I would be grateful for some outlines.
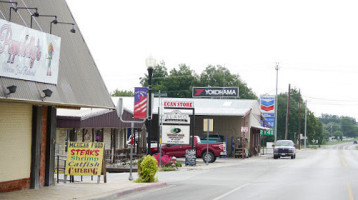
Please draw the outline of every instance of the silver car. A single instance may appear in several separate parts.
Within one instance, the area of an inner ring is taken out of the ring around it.
[[[291,159],[295,159],[296,155],[296,149],[294,144],[292,140],[277,140],[275,145],[274,146],[274,159],[277,159],[281,157],[291,157]]]

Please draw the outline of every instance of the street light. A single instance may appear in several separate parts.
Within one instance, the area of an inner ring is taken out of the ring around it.
[[[152,122],[152,118],[151,114],[152,110],[152,100],[151,96],[152,90],[152,76],[153,70],[156,64],[156,60],[152,57],[151,56],[146,59],[146,64],[148,72],[148,93],[149,99],[148,112],[148,132],[147,143],[148,145],[147,154],[151,155],[151,138]]]
[[[33,17],[51,17],[55,18],[53,21],[57,22],[57,16],[55,15],[40,15],[38,12],[37,14],[35,13],[31,15],[30,29],[31,28],[32,28],[33,21]]]
[[[76,32],[74,28],[75,24],[73,23],[64,22],[60,22],[56,20],[53,20],[50,24],[50,34],[52,34],[52,24],[59,24],[72,25],[72,30],[71,28],[70,32],[75,33]]]
[[[34,10],[36,11],[31,15],[32,17],[32,15],[37,16],[39,15],[38,10],[38,8],[21,7],[17,7],[17,5],[14,7],[10,7],[9,16],[9,21],[11,21],[12,9],[16,12],[18,11],[18,9]]]

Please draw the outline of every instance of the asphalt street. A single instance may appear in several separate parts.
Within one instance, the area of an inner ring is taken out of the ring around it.
[[[284,158],[275,160],[269,155],[262,156],[243,160],[233,160],[233,165],[225,167],[215,168],[200,170],[190,170],[171,172],[162,172],[158,174],[159,180],[167,183],[167,187],[129,194],[120,198],[129,200],[136,199],[176,199],[180,200],[185,199],[211,199],[215,200],[224,199],[241,199],[288,200],[314,199],[351,200],[358,197],[358,151],[352,143],[343,144],[326,147],[319,149],[307,149],[297,152],[296,159]]]

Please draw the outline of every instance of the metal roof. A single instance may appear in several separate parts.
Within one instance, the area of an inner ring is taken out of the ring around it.
[[[61,37],[61,48],[59,70],[58,81],[57,85],[48,84],[10,78],[0,77],[0,101],[11,101],[28,102],[34,104],[41,104],[52,105],[62,107],[77,107],[114,108],[108,91],[93,59],[90,52],[78,27],[75,25],[76,33],[70,33],[71,26],[56,25],[52,25],[52,34]],[[19,0],[17,7],[38,8],[39,15],[56,15],[58,21],[76,23],[69,9],[65,0]],[[20,9],[16,12],[12,12],[11,22],[24,26],[30,27],[31,14],[33,10]],[[50,23],[53,19],[45,17],[33,17],[33,29],[49,33]],[[9,12],[11,4],[5,3],[0,3],[0,10],[4,15],[0,14],[0,18],[9,20]],[[5,94],[9,91],[5,88],[11,85],[17,85],[16,93],[11,94],[7,99]],[[41,96],[45,96],[41,91],[45,89],[49,89],[53,91],[52,96],[46,98],[42,101]]]
[[[131,123],[125,123],[121,122],[118,116],[116,111],[112,109],[88,108],[74,109],[62,109],[60,107],[57,111],[57,127],[60,128],[127,128],[131,127]],[[122,119],[126,121],[132,121],[133,119],[133,112],[130,112],[130,109],[128,109],[128,106],[133,108],[133,101],[130,101],[130,98],[124,98],[124,110],[125,110],[123,114]],[[136,128],[141,128],[144,123],[135,123],[134,126]],[[119,97],[112,97],[113,104],[117,104]],[[144,120],[138,119],[134,119],[136,121],[142,121]]]
[[[108,113],[113,111],[113,109],[90,108],[72,109],[63,109],[59,108],[58,110],[57,108],[57,116],[79,117],[83,120],[92,117]],[[134,100],[133,97],[122,97],[123,99],[124,108],[128,113],[133,115]],[[118,101],[119,97],[111,97],[113,104],[117,106]]]
[[[163,101],[172,101],[187,102],[189,101],[194,103],[195,110],[195,114],[198,115],[224,116],[244,116],[248,111],[253,110],[259,110],[258,100],[227,99],[206,99],[184,98],[160,98],[162,102]],[[119,98],[123,98],[123,102],[124,106],[129,112],[133,113],[134,101],[134,97],[121,97]],[[154,97],[154,101],[152,111],[153,114],[158,114],[159,98],[155,98]],[[113,97],[112,96],[113,101],[116,106],[119,97]]]
[[[189,101],[194,103],[195,111],[195,115],[200,115],[221,116],[243,116],[253,108],[258,105],[257,100],[253,100],[231,99],[204,99],[184,98],[161,98],[161,101],[172,101],[185,102],[189,102]],[[153,114],[158,114],[159,98],[154,98]]]

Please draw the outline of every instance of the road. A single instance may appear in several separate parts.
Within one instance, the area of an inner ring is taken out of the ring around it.
[[[133,199],[176,199],[180,200],[187,199],[211,199],[215,200],[226,199],[238,200],[243,199],[248,200],[252,199],[256,200],[260,199],[269,200],[300,200],[305,199],[346,200],[358,199],[358,151],[352,143],[347,143],[314,150],[310,149],[302,150],[297,153],[296,159],[292,159],[286,158],[275,160],[270,156],[263,156],[242,160],[234,160],[234,165],[220,168],[170,172],[163,172],[159,173],[158,177],[160,181],[168,182],[168,186],[163,188],[140,192],[124,196],[120,199],[132,200]]]

